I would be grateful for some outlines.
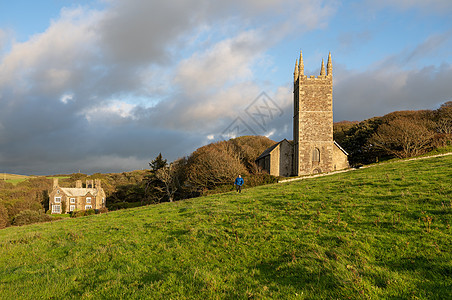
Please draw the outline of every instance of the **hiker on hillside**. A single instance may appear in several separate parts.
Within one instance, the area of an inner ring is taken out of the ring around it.
[[[238,176],[235,180],[234,184],[236,188],[236,191],[239,193],[241,193],[241,189],[243,184],[244,184],[244,181],[242,177],[240,176],[242,175],[238,175]]]

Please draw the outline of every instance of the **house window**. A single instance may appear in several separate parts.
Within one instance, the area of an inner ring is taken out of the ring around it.
[[[87,197],[86,199],[86,203],[91,203],[91,197]]]
[[[57,194],[60,194],[60,192],[61,191],[57,190]]]
[[[75,203],[75,198],[70,198],[70,203]]]
[[[61,206],[59,205],[52,205],[52,213],[61,213]]]
[[[315,162],[320,162],[320,150],[318,148],[314,148],[312,155],[312,161]]]
[[[72,211],[76,210],[75,209],[75,205],[70,205],[70,206],[69,210]]]
[[[91,209],[93,207],[90,205],[85,205],[85,210]]]
[[[102,203],[105,203],[105,198],[103,196],[102,201]]]
[[[61,203],[61,197],[55,197],[55,201],[53,202],[57,203]]]

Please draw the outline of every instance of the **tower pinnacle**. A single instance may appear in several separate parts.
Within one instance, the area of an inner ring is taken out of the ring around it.
[[[304,65],[302,55],[302,51],[300,51],[299,65],[298,70],[299,68],[299,74],[300,76],[304,75]]]
[[[327,75],[332,76],[332,64],[331,53],[329,53],[327,65]]]
[[[325,71],[324,60],[322,59],[321,69],[320,74],[320,76],[325,76]]]
[[[294,74],[294,82],[298,79],[299,75],[298,64],[298,60],[296,60]]]

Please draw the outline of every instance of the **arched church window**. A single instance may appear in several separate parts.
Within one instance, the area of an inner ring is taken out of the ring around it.
[[[315,162],[320,162],[320,150],[318,148],[314,148],[313,150],[312,157],[312,161]]]

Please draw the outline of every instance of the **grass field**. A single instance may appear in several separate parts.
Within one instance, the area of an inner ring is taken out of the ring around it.
[[[0,179],[13,184],[17,184],[18,183],[30,179],[28,178],[32,178],[32,176],[22,175],[10,174],[4,173],[0,173]]]
[[[258,299],[263,298],[286,299],[452,299],[452,237],[451,233],[452,211],[452,155],[424,160],[391,163],[351,172],[287,183],[270,185],[244,190],[242,194],[229,193],[72,219],[43,224],[7,228],[0,231],[0,299],[7,299],[145,299]]]

